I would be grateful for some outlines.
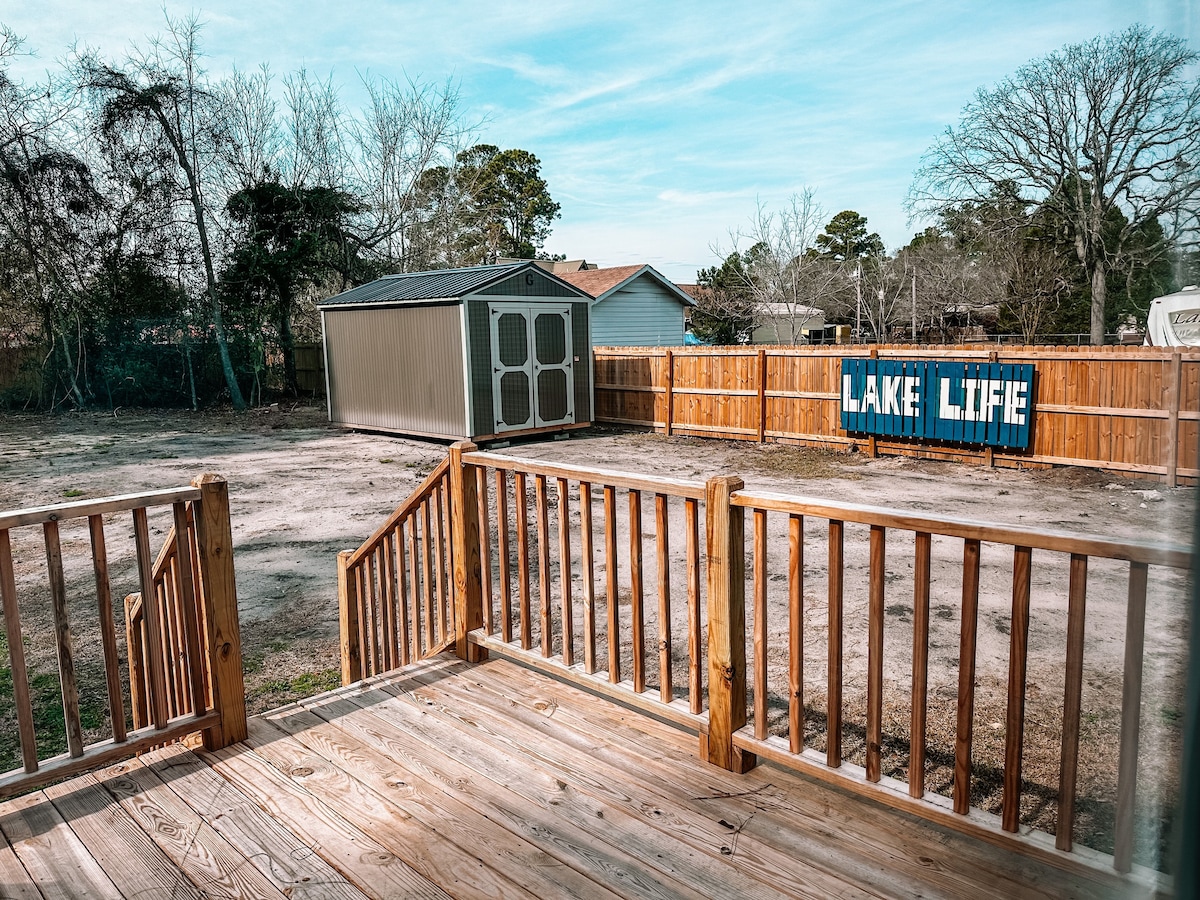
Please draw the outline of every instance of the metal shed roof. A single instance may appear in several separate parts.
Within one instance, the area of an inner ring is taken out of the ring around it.
[[[414,273],[389,275],[318,302],[318,308],[371,304],[393,304],[457,298],[481,289],[494,282],[510,276],[523,268],[536,267],[532,262],[501,265],[492,265]]]

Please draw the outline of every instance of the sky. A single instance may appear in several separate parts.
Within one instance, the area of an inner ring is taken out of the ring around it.
[[[1062,47],[1140,23],[1183,37],[1200,50],[1200,16],[1194,0],[1000,0],[996,2],[707,2],[556,2],[361,0],[203,0],[185,6],[166,0],[165,11],[174,17],[197,13],[210,77],[267,63],[278,77],[303,67],[340,85],[348,107],[362,105],[361,74],[458,84],[465,118],[477,123],[480,141],[534,152],[562,214],[543,250],[608,266],[648,263],[676,282],[694,282],[697,269],[715,264],[762,204],[769,212],[808,187],[828,219],[844,208],[861,212],[891,251],[904,245],[925,223],[909,220],[903,203],[922,154],[981,88],[993,85],[1025,63]],[[35,81],[76,41],[116,58],[163,27],[164,4],[157,0],[0,0],[0,21],[24,38],[36,57],[18,60],[9,71]]]

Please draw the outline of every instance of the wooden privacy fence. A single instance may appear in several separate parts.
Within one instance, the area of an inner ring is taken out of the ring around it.
[[[217,749],[246,738],[246,717],[227,487],[223,478],[204,474],[187,487],[0,513],[0,589],[23,767],[0,776],[0,798],[95,768],[201,730],[206,748]],[[66,754],[40,760],[10,533],[15,529],[41,526],[67,746]],[[66,576],[61,526],[76,520],[87,523],[111,737],[84,746],[80,710],[80,688],[68,597],[74,593]],[[114,620],[105,517],[130,512],[140,591],[125,598],[131,731],[128,727],[121,654]],[[170,507],[174,521],[156,565],[151,557],[148,509]]]
[[[343,617],[343,670],[376,672],[414,657],[403,639],[390,651],[366,647],[386,635],[415,634],[419,615],[431,615],[405,587],[400,524],[419,522],[436,488],[448,489],[455,646],[460,658],[477,661],[494,652],[696,732],[701,757],[729,770],[745,772],[761,757],[835,783],[909,812],[1049,860],[1095,872],[1096,853],[1074,854],[1084,670],[1084,627],[1089,565],[1124,566],[1125,640],[1119,732],[1119,779],[1109,873],[1132,870],[1147,590],[1151,571],[1182,592],[1176,572],[1191,569],[1185,548],[1036,530],[746,490],[740,478],[722,475],[703,482],[643,476],[477,452],[470,443],[458,443],[447,461],[363,548],[339,558],[344,593],[369,594],[371,603],[351,606],[351,615],[372,616],[384,629],[370,635]],[[1038,677],[1063,678],[1055,838],[1020,828],[1032,584],[1043,586],[1062,570],[1065,627],[1054,663]],[[982,555],[983,551],[1009,553],[1011,582],[1001,815],[985,812],[970,800],[978,736],[973,733]],[[958,588],[957,725],[953,742],[953,791],[949,801],[928,791],[926,712],[930,697],[930,595],[939,580]],[[866,631],[867,693],[863,765],[853,765],[842,749],[845,634],[852,623]],[[896,648],[896,621],[885,616],[886,594],[899,590],[885,563],[897,546],[912,558],[911,690],[884,679],[884,647]],[[884,692],[892,703],[907,704],[911,719],[906,783],[881,771]],[[784,516],[787,602],[768,603],[768,516]],[[847,524],[867,533],[865,605],[849,604],[864,578],[848,564]],[[819,752],[805,734],[806,696],[823,698],[824,746]],[[828,595],[823,627],[805,629],[804,608],[822,582]],[[931,572],[931,545],[958,545],[960,559]],[[784,645],[783,684],[768,661],[768,647]],[[771,706],[784,711],[782,733],[770,734]],[[851,623],[847,611],[862,608],[867,622]],[[753,522],[749,542],[744,531],[747,509]],[[811,672],[824,662],[825,682]],[[353,662],[370,656],[378,665]]]
[[[1160,478],[1174,486],[1180,478],[1192,484],[1200,474],[1200,349],[1129,347],[847,346],[675,348],[595,348],[596,421],[652,427],[663,432],[729,439],[790,442],[816,446],[854,446],[872,453],[950,459],[994,465],[1070,465],[1094,467]],[[863,357],[1033,364],[1036,370],[1032,443],[1027,450],[994,449],[851,434],[840,429],[840,360]]]

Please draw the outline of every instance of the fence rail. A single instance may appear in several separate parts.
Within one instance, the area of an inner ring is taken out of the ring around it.
[[[1191,555],[1186,548],[986,523],[750,490],[733,475],[701,482],[652,477],[479,452],[466,442],[452,446],[448,460],[354,556],[360,562],[374,558],[382,534],[429,504],[435,485],[448,486],[454,581],[454,641],[459,657],[476,661],[492,653],[509,657],[696,732],[702,759],[741,773],[764,757],[1002,845],[1094,873],[1099,853],[1080,847],[1076,835],[1085,670],[1084,629],[1089,567],[1124,569],[1125,641],[1119,720],[1119,765],[1109,874],[1133,869],[1147,592],[1151,574],[1157,591],[1183,590],[1175,573],[1191,571]],[[1031,614],[1061,582],[1063,614],[1058,655],[1049,665],[1039,656],[1039,680],[1061,673],[1063,685],[1054,838],[1031,830],[1022,819],[1024,773]],[[951,797],[937,796],[927,785],[927,717],[931,699],[931,595],[962,588],[958,607],[954,738],[946,752],[953,758]],[[999,815],[985,812],[971,796],[980,736],[973,732],[979,665],[1007,666],[1000,690],[1005,709]],[[850,624],[865,633],[866,682],[865,747],[848,753],[843,744],[847,655],[846,634]],[[977,641],[982,592],[991,598],[998,584],[996,557],[1008,554],[1003,579],[1009,579],[1007,660],[990,658]],[[894,571],[911,563],[911,675],[901,689],[884,653],[895,654],[899,636],[886,608],[897,589]],[[906,776],[891,777],[882,764],[884,694],[909,710]],[[828,596],[823,623],[805,628],[805,606],[822,583]],[[771,574],[771,548],[778,547],[768,519],[786,524],[780,575]],[[804,732],[815,703],[823,705],[823,748]],[[787,602],[770,602],[768,585],[783,579]]]
[[[1094,467],[1159,478],[1171,485],[1200,478],[1200,350],[1135,347],[855,346],[676,348],[595,348],[596,421],[652,427],[663,432],[741,440],[782,441],[817,446],[855,446],[868,452],[972,461],[988,465],[1072,465]],[[1009,363],[1032,363],[1036,369],[1036,404],[1030,449],[1015,451],[855,435],[840,429],[840,360],[865,357],[884,359],[920,358]]]
[[[204,475],[188,487],[0,513],[0,589],[23,767],[0,775],[0,798],[58,779],[83,772],[200,730],[207,748],[216,749],[245,738],[246,721],[226,482],[217,476]],[[68,752],[49,759],[39,759],[35,709],[31,696],[11,538],[13,529],[41,527]],[[111,737],[85,746],[81,722],[77,654],[73,639],[61,526],[74,520],[87,520]],[[121,676],[121,655],[113,613],[105,515],[131,514],[140,591],[126,598],[131,731],[127,727],[127,710]],[[147,510],[169,506],[175,522],[156,564],[152,561]]]

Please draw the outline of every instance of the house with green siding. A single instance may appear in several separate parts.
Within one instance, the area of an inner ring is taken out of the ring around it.
[[[582,270],[559,274],[561,279],[594,298],[591,310],[592,341],[595,346],[679,346],[684,344],[685,310],[696,305],[694,299],[648,264]]]

